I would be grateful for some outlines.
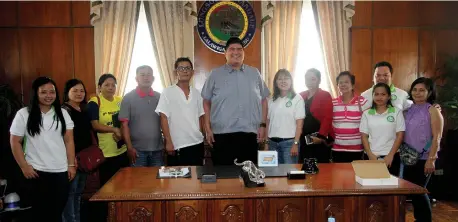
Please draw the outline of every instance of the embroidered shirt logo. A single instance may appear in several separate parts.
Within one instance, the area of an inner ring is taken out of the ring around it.
[[[395,120],[396,119],[392,116],[387,116],[387,121],[390,122],[394,122]]]

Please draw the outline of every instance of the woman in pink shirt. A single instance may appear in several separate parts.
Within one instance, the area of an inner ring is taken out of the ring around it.
[[[355,76],[348,71],[344,71],[337,76],[336,81],[341,95],[333,99],[333,119],[332,123],[335,141],[332,147],[332,158],[333,162],[351,162],[354,160],[358,160],[362,159],[363,152],[363,148],[359,129],[361,117],[364,110],[370,108],[370,105],[364,97],[358,95],[354,92]]]

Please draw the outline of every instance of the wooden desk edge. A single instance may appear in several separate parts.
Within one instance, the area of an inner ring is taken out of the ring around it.
[[[428,193],[427,189],[423,188],[418,189],[402,189],[390,190],[380,189],[348,190],[321,190],[290,192],[273,191],[246,193],[171,193],[157,194],[135,193],[129,193],[118,195],[117,194],[111,195],[103,195],[98,192],[91,197],[89,201],[133,201],[156,200],[185,200],[208,199],[235,199],[258,198],[267,198],[290,197],[316,197],[339,196],[362,196],[385,195],[397,195],[420,194]]]

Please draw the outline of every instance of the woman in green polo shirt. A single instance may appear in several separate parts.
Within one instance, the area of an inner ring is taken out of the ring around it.
[[[391,98],[391,91],[389,86],[384,83],[377,83],[373,89],[373,100],[371,109],[364,111],[361,120],[360,127],[360,131],[365,152],[365,159],[375,160],[379,159],[384,161],[389,169],[390,173],[396,176],[399,176],[400,160],[398,152],[399,147],[402,143],[405,129],[405,124],[402,110],[392,105],[390,98]]]

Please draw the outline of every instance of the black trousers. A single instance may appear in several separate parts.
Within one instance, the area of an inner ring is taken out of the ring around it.
[[[124,153],[114,157],[111,157],[105,158],[105,162],[101,165],[100,166],[99,171],[100,181],[100,185],[102,186],[120,169],[124,167],[128,167],[129,165],[129,160],[127,154],[127,152],[124,152]]]
[[[331,156],[332,154],[332,158],[331,158],[334,163],[350,163],[353,161],[358,160],[362,160],[363,156],[363,151],[359,152],[354,152],[336,151],[332,151]]]
[[[213,145],[212,154],[212,160],[214,165],[234,165],[234,161],[236,158],[238,163],[242,162],[246,160],[249,160],[256,164],[257,164],[257,150],[258,152],[257,134],[255,133],[236,132],[236,133],[219,134],[215,134],[214,137],[215,141]]]
[[[68,172],[55,173],[36,171],[39,177],[35,179],[26,180],[30,187],[28,197],[32,208],[30,210],[29,217],[30,221],[37,221],[62,222],[62,213],[65,207],[68,198],[70,181],[69,183]]]
[[[304,158],[316,158],[319,164],[320,163],[329,163],[330,155],[331,155],[331,151],[330,147],[329,147],[324,144],[313,144],[307,145],[303,139],[303,143],[301,140],[300,150],[299,157],[300,155],[299,163],[303,163]]]
[[[202,143],[195,145],[187,147],[182,148],[176,151],[175,151],[174,155],[171,155],[167,154],[167,165],[170,166],[199,166],[203,165],[204,153],[204,144],[202,141]]]
[[[420,222],[432,222],[432,211],[431,207],[430,200],[427,194],[423,194],[419,195],[410,195],[406,197],[412,200],[412,204],[414,208],[414,215],[415,221]],[[431,175],[425,175],[424,171],[424,167],[427,160],[419,160],[415,165],[411,166],[404,166],[404,170],[403,179],[407,180],[419,186],[426,187],[430,179]]]
[[[391,174],[398,177],[400,174],[400,166],[401,162],[400,158],[399,153],[396,153],[393,158],[392,162],[391,167],[388,168],[388,169],[390,173]],[[364,160],[369,160],[369,159],[367,155],[368,154],[364,154]],[[386,156],[379,156],[379,158],[383,158]]]

